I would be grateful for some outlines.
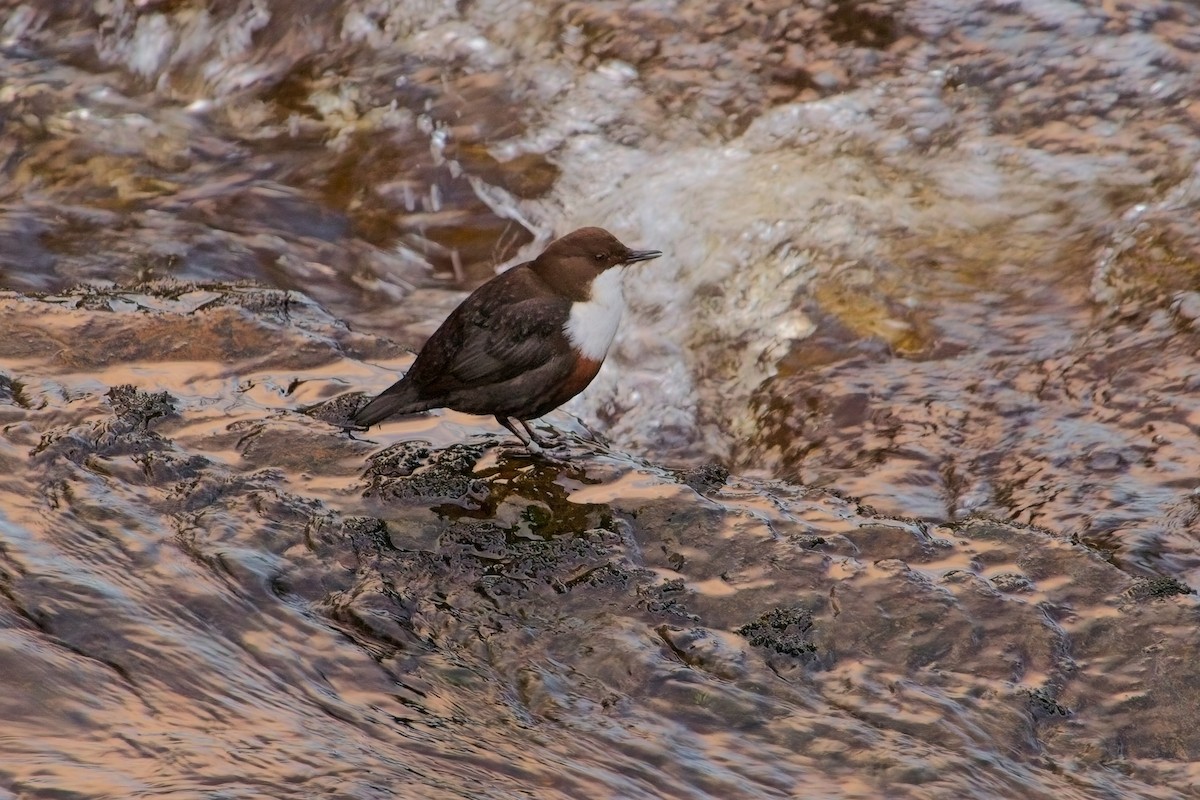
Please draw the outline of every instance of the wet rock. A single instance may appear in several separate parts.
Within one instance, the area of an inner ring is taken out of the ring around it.
[[[308,300],[303,302],[285,292],[260,291],[244,285],[182,283],[175,281],[157,281],[129,286],[89,287],[34,298],[10,292],[0,294],[0,306],[7,312],[0,317],[0,332],[9,337],[11,355],[53,356],[71,367],[100,369],[116,364],[219,360],[252,373],[256,359],[276,358],[285,352],[295,366],[325,362],[335,357],[343,343],[350,346],[357,337]],[[146,318],[138,320],[122,312],[110,319],[82,314],[60,316],[63,331],[53,335],[25,323],[24,315],[35,313],[35,301],[77,311],[142,312]],[[70,339],[70,347],[63,347],[60,336]],[[318,328],[324,335],[311,335]]]
[[[1035,719],[1042,720],[1067,717],[1071,716],[1071,710],[1056,700],[1048,690],[1040,688],[1027,691],[1025,694],[1028,700],[1029,708]]]
[[[701,617],[688,611],[687,602],[690,594],[683,579],[679,578],[669,580],[650,586],[639,587],[638,591],[641,601],[649,612],[656,614],[665,614],[698,622]]]
[[[130,422],[143,428],[147,428],[152,420],[169,415],[176,410],[174,398],[166,391],[154,393],[144,392],[129,384],[124,384],[110,389],[106,396],[115,414],[119,419]]]
[[[485,484],[476,477],[473,470],[484,450],[483,446],[462,444],[436,450],[426,441],[408,441],[396,444],[371,456],[363,479],[368,483],[363,496],[375,496],[394,500],[428,503],[477,500],[487,493]]]
[[[1033,587],[1033,583],[1026,576],[1010,573],[1005,573],[991,577],[990,581],[999,591],[1011,593],[1030,591]]]
[[[798,607],[785,608],[781,607],[765,612],[755,620],[740,627],[735,632],[745,637],[751,646],[766,648],[779,654],[799,658],[804,658],[816,652],[816,647],[810,640],[810,632],[814,624],[813,616],[808,610]]]
[[[165,454],[172,449],[169,441],[146,427],[145,421],[137,417],[119,417],[76,426],[61,426],[45,432],[31,454],[40,461],[66,459],[81,465],[91,463],[93,458],[106,459],[121,457],[132,457],[136,459],[149,459],[153,453]]]
[[[462,521],[440,539],[440,552],[454,563],[469,562],[475,575],[474,579],[481,592],[498,601],[503,598],[517,599],[539,594],[547,589],[559,594],[587,588],[621,588],[633,582],[634,576],[621,564],[622,540],[619,535],[601,529],[544,539],[529,538],[514,534],[491,522]]]
[[[377,518],[361,517],[349,517],[343,520],[343,531],[350,539],[356,550],[373,549],[381,551],[395,549],[387,532],[386,522]]]
[[[679,473],[679,478],[684,483],[700,494],[708,494],[719,490],[727,481],[729,477],[729,471],[724,466],[717,464],[707,464]]]
[[[1195,590],[1173,577],[1165,576],[1156,578],[1141,580],[1124,592],[1122,597],[1137,602],[1145,602],[1179,595],[1196,594]]]
[[[63,459],[96,474],[120,479],[132,484],[163,485],[172,482],[194,480],[205,472],[210,463],[205,457],[180,451],[170,439],[150,429],[151,421],[175,414],[177,401],[169,392],[145,392],[127,383],[111,388],[104,396],[112,412],[112,417],[77,425],[58,426],[44,433],[30,455],[36,463],[51,465]]]

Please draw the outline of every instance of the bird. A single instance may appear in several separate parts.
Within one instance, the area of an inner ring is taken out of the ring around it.
[[[585,226],[551,242],[538,257],[505,271],[481,285],[451,312],[423,346],[406,374],[356,412],[352,420],[362,431],[389,418],[443,407],[468,414],[491,415],[531,452],[546,445],[527,423],[562,405],[583,391],[597,374],[614,339],[625,305],[622,289],[622,267],[662,256],[661,250],[632,250],[603,228]]]

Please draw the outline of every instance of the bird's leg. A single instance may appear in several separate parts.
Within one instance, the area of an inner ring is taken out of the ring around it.
[[[534,429],[529,424],[527,420],[519,419],[518,421],[528,434],[530,438],[541,446],[546,448],[547,444],[546,441],[538,436]]]
[[[536,449],[540,450],[542,444],[525,423],[521,421],[522,426],[529,432],[529,437],[524,436],[513,423],[512,420],[502,415],[496,414],[495,418],[499,423],[515,435],[521,442],[524,447],[531,452],[535,452],[535,447],[530,444],[536,445]]]

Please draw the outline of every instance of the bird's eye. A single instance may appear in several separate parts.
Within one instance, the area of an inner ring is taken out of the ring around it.
[[[606,258],[606,254],[602,253],[596,253],[593,258],[597,261],[602,261]]]

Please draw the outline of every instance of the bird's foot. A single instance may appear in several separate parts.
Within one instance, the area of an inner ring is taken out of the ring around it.
[[[541,454],[548,450],[558,447],[542,437],[524,420],[509,418],[496,414],[495,419],[518,438],[529,452],[535,454]],[[558,438],[557,432],[554,432],[554,438]]]
[[[560,442],[562,435],[560,432],[552,427],[547,426],[547,430],[543,432],[546,436],[539,436],[537,431],[525,420],[518,420],[533,442],[537,442],[541,447],[553,449],[558,448],[562,446]]]

